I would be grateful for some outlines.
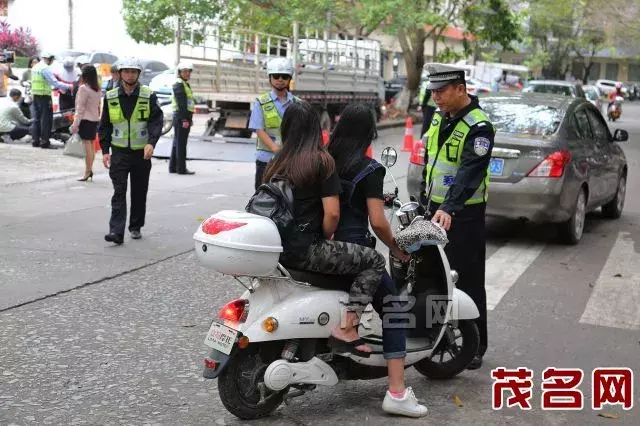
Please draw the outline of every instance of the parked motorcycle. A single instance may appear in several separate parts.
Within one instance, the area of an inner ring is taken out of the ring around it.
[[[73,123],[75,115],[75,109],[69,109],[67,110],[54,112],[53,114],[52,121],[51,138],[61,141],[65,144],[71,137],[71,127]]]
[[[617,96],[614,102],[609,104],[607,111],[607,113],[609,121],[613,121],[614,122],[615,120],[620,118],[622,111],[622,103],[624,102],[624,98],[620,96]]]
[[[194,235],[196,256],[207,267],[234,277],[246,290],[241,297],[224,305],[212,323],[203,343],[211,349],[204,362],[203,377],[210,379],[218,378],[218,390],[221,401],[228,411],[242,419],[253,419],[268,416],[286,399],[301,395],[319,385],[334,386],[340,380],[373,379],[387,376],[386,362],[383,356],[381,331],[368,326],[366,310],[358,332],[373,350],[370,357],[333,353],[326,343],[331,331],[341,323],[352,277],[329,275],[286,268],[277,262],[282,251],[280,235],[275,224],[268,218],[241,211],[226,210],[216,213],[203,222]],[[420,214],[420,207],[417,202],[402,203],[397,200],[397,185],[394,195],[387,200],[400,224],[396,233],[398,244],[411,255],[407,264],[391,257],[391,263],[403,298],[381,320],[392,323],[399,320],[407,331],[407,354],[404,365],[413,366],[422,374],[433,379],[451,378],[464,370],[476,354],[479,344],[479,334],[474,319],[480,315],[470,296],[455,288],[457,273],[451,270],[443,248],[446,243],[446,231]],[[398,154],[391,148],[385,148],[382,161],[388,168],[394,164]]]

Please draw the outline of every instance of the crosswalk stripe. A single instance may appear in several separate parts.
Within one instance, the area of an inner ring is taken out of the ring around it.
[[[546,245],[538,243],[532,243],[509,242],[497,250],[486,262],[485,284],[487,297],[487,310],[493,310],[508,291],[541,253]]]
[[[629,233],[619,233],[616,242],[611,251],[595,285],[579,323],[635,330],[640,330],[640,255],[634,251],[634,242]]]

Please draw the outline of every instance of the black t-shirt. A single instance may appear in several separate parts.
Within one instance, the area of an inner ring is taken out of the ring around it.
[[[354,190],[351,202],[351,205],[356,209],[363,212],[367,212],[367,206],[366,202],[368,198],[374,198],[383,199],[383,188],[386,171],[385,167],[379,167],[359,182],[356,186]],[[356,168],[357,172],[341,177],[346,180],[351,180],[362,170],[369,164],[369,159],[365,157]]]
[[[341,186],[339,176],[335,171],[325,180],[314,185],[315,186],[304,188],[297,188],[293,190],[296,221],[299,224],[309,223],[309,231],[315,234],[322,234],[322,224],[324,216],[322,201],[322,197],[339,196],[341,191]]]

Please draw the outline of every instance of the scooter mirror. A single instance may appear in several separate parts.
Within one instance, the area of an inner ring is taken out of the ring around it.
[[[397,159],[397,152],[394,148],[390,147],[387,147],[383,149],[381,156],[381,163],[386,167],[391,167],[396,163]]]

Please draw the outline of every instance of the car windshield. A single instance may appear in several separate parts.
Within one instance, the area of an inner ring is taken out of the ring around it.
[[[572,92],[570,87],[566,86],[557,85],[539,84],[534,84],[529,86],[527,91],[537,93],[557,94],[558,95],[572,96]]]
[[[484,102],[480,105],[488,115],[495,127],[497,132],[547,136],[556,132],[561,121],[562,113],[559,109],[546,105],[532,105],[524,103],[519,103],[498,101],[496,102]]]

